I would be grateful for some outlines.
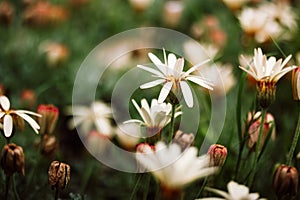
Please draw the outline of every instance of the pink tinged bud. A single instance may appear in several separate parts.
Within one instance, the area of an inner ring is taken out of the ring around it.
[[[192,145],[193,145],[194,141],[194,134],[190,133],[189,134],[187,133],[183,133],[182,131],[178,130],[175,134],[174,138],[173,139],[173,143],[178,143],[182,150],[183,150]]]
[[[227,155],[227,148],[225,146],[217,144],[212,144],[214,145],[211,145],[208,151],[208,154],[210,158],[210,161],[209,166],[221,166],[225,163]]]
[[[150,153],[155,151],[155,147],[154,145],[150,145],[147,143],[141,143],[137,145],[136,151],[140,153]]]
[[[300,100],[300,73],[299,75],[300,71],[300,68],[298,68],[294,70],[292,76],[292,85],[293,99],[296,100]]]
[[[59,109],[55,106],[50,104],[48,105],[40,104],[36,112],[42,115],[42,117],[38,118],[38,122],[40,126],[40,133],[43,134],[49,134],[53,133],[55,127],[58,119],[59,113]]]
[[[20,173],[23,175],[25,174],[24,163],[25,158],[22,147],[17,145],[13,143],[9,143],[11,144],[7,144],[3,147],[1,157],[1,166],[7,176],[11,176],[12,175],[16,172]]]
[[[297,195],[298,189],[298,172],[296,168],[291,166],[288,166],[283,164],[279,166],[275,172],[273,178],[273,188],[278,198],[280,199],[284,198],[285,199],[291,199]]]

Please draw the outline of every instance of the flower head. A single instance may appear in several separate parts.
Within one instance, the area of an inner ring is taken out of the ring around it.
[[[9,99],[5,96],[0,96],[0,120],[1,120],[3,124],[3,128],[4,136],[7,137],[11,137],[11,136],[13,132],[13,124],[20,124],[19,120],[21,119],[27,121],[32,128],[37,134],[40,127],[36,121],[27,114],[33,115],[38,117],[42,116],[38,114],[30,111],[24,110],[16,110],[10,109],[10,103]]]
[[[289,72],[298,67],[293,66],[285,67],[285,66],[291,58],[291,54],[283,61],[280,59],[276,61],[276,58],[272,56],[267,59],[266,55],[263,54],[261,49],[260,48],[254,49],[254,53],[253,62],[248,64],[248,67],[244,66],[239,67],[250,75],[256,80],[257,84],[257,98],[259,103],[262,108],[266,108],[273,102],[275,98],[276,88],[276,84],[279,79]]]
[[[164,52],[164,62],[163,64],[159,58],[150,52],[148,55],[150,59],[158,69],[158,70],[142,65],[138,65],[138,67],[153,74],[158,79],[142,85],[139,87],[142,89],[150,88],[158,85],[163,83],[163,88],[161,89],[160,94],[158,98],[158,103],[162,103],[167,97],[171,91],[178,97],[181,92],[188,107],[193,107],[193,98],[191,89],[187,82],[187,81],[191,81],[205,88],[212,90],[212,84],[200,77],[195,75],[191,75],[191,73],[198,69],[202,65],[208,62],[210,60],[206,60],[192,67],[186,72],[183,71],[184,63],[184,59],[182,58],[177,59],[173,53],[168,54],[168,59],[166,56],[165,49]]]
[[[73,115],[73,120],[69,122],[71,123],[69,125],[72,129],[78,126],[81,126],[81,130],[86,134],[87,134],[92,130],[94,125],[100,133],[107,136],[111,136],[112,134],[112,128],[109,120],[111,117],[112,112],[110,108],[104,103],[100,101],[95,101],[97,102],[93,102],[90,106],[74,106],[71,108],[67,108],[67,113]]]
[[[218,167],[209,167],[209,157],[205,155],[199,157],[197,156],[198,152],[197,148],[193,147],[189,147],[183,152],[181,151],[181,147],[175,143],[166,146],[166,144],[162,142],[158,142],[155,146],[155,148],[147,147],[149,148],[145,148],[143,152],[140,151],[136,153],[136,158],[139,163],[152,173],[155,178],[157,178],[163,188],[174,189],[180,189],[192,182],[196,180],[213,174],[218,171]]]
[[[243,185],[241,185],[233,181],[230,181],[227,186],[228,192],[228,193],[225,192],[220,190],[207,187],[206,189],[209,191],[213,192],[225,198],[214,198],[216,197],[197,199],[200,200],[212,200],[216,199],[235,200],[262,200],[264,199],[259,199],[259,194],[257,193],[251,193],[249,192],[249,188]]]

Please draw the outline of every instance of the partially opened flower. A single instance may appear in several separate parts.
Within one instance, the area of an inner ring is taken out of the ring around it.
[[[212,90],[212,84],[206,80],[201,77],[195,75],[191,75],[191,73],[198,69],[201,66],[210,60],[206,60],[192,67],[186,72],[183,71],[184,63],[184,59],[182,58],[177,59],[173,53],[168,54],[168,59],[166,56],[165,50],[163,50],[164,54],[164,63],[162,63],[158,57],[151,53],[148,54],[150,59],[158,69],[158,70],[142,65],[138,65],[138,67],[153,74],[158,79],[142,85],[139,87],[142,89],[150,88],[158,85],[163,83],[163,88],[161,89],[160,94],[158,98],[158,103],[162,103],[167,97],[171,91],[174,93],[177,98],[181,96],[181,92],[188,107],[193,107],[193,98],[191,89],[187,82],[190,81],[195,83],[205,88]]]
[[[218,171],[218,167],[209,167],[209,157],[206,155],[198,156],[198,152],[197,148],[193,147],[188,147],[185,151],[181,152],[181,148],[178,144],[174,143],[167,146],[164,142],[160,142],[155,145],[155,148],[148,147],[143,152],[139,151],[136,154],[136,158],[139,164],[140,164],[153,174],[153,175],[160,183],[162,190],[163,194],[167,192],[165,195],[182,190],[186,186],[196,180],[214,174]]]
[[[81,129],[84,134],[86,135],[93,129],[94,125],[100,133],[107,136],[111,136],[112,134],[112,128],[110,123],[110,119],[112,114],[111,108],[109,107],[104,103],[100,101],[95,101],[89,106],[80,106],[80,105],[67,108],[67,113],[73,115],[73,119],[70,122],[69,126],[73,129],[79,125]]]
[[[261,49],[260,48],[254,49],[254,53],[253,62],[248,64],[248,66],[241,66],[239,67],[250,75],[256,80],[257,86],[257,99],[259,104],[262,108],[266,108],[273,102],[275,98],[276,88],[276,84],[279,79],[289,72],[298,67],[292,66],[285,67],[285,66],[291,58],[291,54],[283,61],[280,59],[276,61],[276,58],[272,56],[267,59],[266,55],[263,54]]]
[[[24,119],[28,123],[37,134],[40,127],[36,121],[28,115],[33,115],[38,117],[42,117],[38,114],[30,111],[24,110],[14,110],[10,108],[10,103],[9,99],[5,96],[0,96],[0,120],[2,121],[3,127],[4,136],[8,138],[12,136],[13,130],[13,124],[20,124],[20,122],[19,121]]]
[[[207,187],[206,190],[213,192],[225,198],[219,198],[213,197],[197,199],[200,200],[223,200],[221,199],[230,200],[263,200],[263,198],[259,198],[259,194],[257,193],[250,193],[249,188],[243,185],[241,185],[233,181],[230,181],[227,186],[228,192],[229,193],[224,192],[224,191],[212,188]]]

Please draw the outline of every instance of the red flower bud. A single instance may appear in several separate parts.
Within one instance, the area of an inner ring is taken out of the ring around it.
[[[227,148],[225,146],[217,144],[212,144],[214,145],[211,145],[208,151],[208,155],[210,156],[210,161],[209,165],[212,166],[222,166],[224,163],[226,159],[227,155]]]

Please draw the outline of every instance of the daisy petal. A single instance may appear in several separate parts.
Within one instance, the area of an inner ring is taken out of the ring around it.
[[[159,77],[163,77],[163,74],[159,71],[152,68],[141,65],[137,65],[137,67],[149,72],[153,74],[158,76]]]
[[[186,76],[198,69],[199,67],[209,62],[211,60],[209,59],[206,60],[197,64],[192,67],[187,71],[184,73],[184,76]]]
[[[10,108],[10,103],[9,99],[5,96],[0,96],[0,104],[2,108],[6,111],[8,111]]]
[[[167,84],[166,82],[160,92],[159,98],[158,99],[158,103],[163,103],[164,101],[167,97],[173,85],[173,83],[171,82],[167,82]]]
[[[184,81],[180,81],[180,85],[183,96],[188,107],[191,107],[189,108],[193,107],[193,98],[191,90],[188,84],[186,84],[188,83]]]
[[[175,65],[175,64],[177,60],[176,56],[172,53],[171,53],[169,54],[168,55],[168,61],[167,65],[172,69],[174,69]]]
[[[13,121],[12,116],[11,116],[7,114],[7,115],[4,116],[3,122],[4,136],[6,137],[10,137],[12,133],[13,127]]]
[[[159,80],[152,81],[144,84],[139,87],[142,89],[146,89],[157,86],[158,85],[165,82],[165,80],[163,79],[157,79]]]
[[[157,56],[151,53],[148,54],[148,55],[150,59],[160,71],[164,74],[166,74],[166,71],[164,67],[162,67],[166,65],[164,64],[163,64]]]
[[[201,86],[210,90],[213,90],[212,84],[210,84],[210,83],[203,80],[199,77],[193,77],[189,76],[185,78],[187,79],[185,80],[189,80]]]
[[[38,123],[32,118],[26,114],[25,114],[21,112],[15,111],[15,113],[21,117],[26,121],[29,123],[29,124],[38,135],[38,129],[40,129],[40,127]]]
[[[141,109],[134,99],[132,99],[132,103],[133,103],[140,116],[142,117],[143,121],[146,121],[146,118],[143,113]]]

